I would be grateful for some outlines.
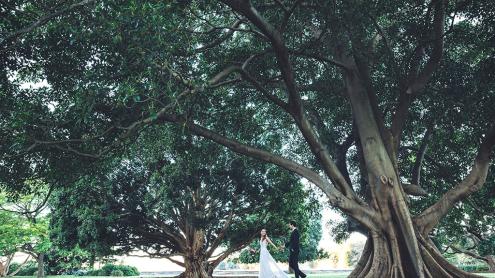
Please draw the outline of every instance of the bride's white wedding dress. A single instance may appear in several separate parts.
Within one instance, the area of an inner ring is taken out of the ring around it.
[[[259,278],[287,278],[289,277],[277,264],[269,252],[267,248],[267,241],[260,241],[260,263]]]

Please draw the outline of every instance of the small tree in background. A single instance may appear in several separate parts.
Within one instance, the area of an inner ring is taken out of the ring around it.
[[[6,277],[9,273],[10,267],[12,263],[13,259],[15,255],[25,243],[29,240],[30,236],[29,231],[24,225],[21,219],[11,213],[6,212],[0,210],[0,277]]]
[[[85,264],[92,268],[94,261],[94,255],[87,251],[82,249],[77,245],[70,249],[64,249],[59,246],[53,245],[51,249],[46,253],[45,265],[46,265],[47,274],[52,275],[75,274],[82,270]]]
[[[0,206],[0,210],[15,215],[21,219],[24,223],[19,225],[27,227],[27,231],[30,235],[25,241],[19,249],[23,252],[28,254],[36,260],[37,268],[36,277],[41,278],[45,276],[45,255],[51,247],[48,228],[49,220],[47,216],[47,206],[48,200],[52,191],[44,182],[38,179],[24,181],[29,191],[22,195],[12,196],[8,199],[6,195],[3,196],[4,200]],[[20,235],[21,239],[24,236]]]
[[[286,234],[287,220],[294,218],[306,225],[319,207],[314,200],[309,201],[310,195],[292,173],[251,160],[242,158],[204,140],[199,139],[179,129],[173,128],[167,131],[152,129],[141,135],[138,141],[124,154],[101,166],[100,171],[82,177],[70,187],[56,191],[52,219],[53,234],[58,245],[69,247],[75,243],[89,250],[95,250],[101,255],[124,254],[139,250],[146,252],[151,257],[165,258],[185,268],[184,277],[211,277],[215,267],[232,253],[245,247],[255,238],[262,227],[266,227],[276,235]]]
[[[31,256],[44,253],[49,246],[48,233],[48,223],[46,220],[42,220],[37,223],[30,222],[16,214],[16,213],[0,210],[0,276],[12,276],[21,270],[23,265],[28,262]],[[26,259],[15,271],[9,272],[11,263],[18,252],[26,253],[30,255]],[[40,267],[44,267],[42,263]]]

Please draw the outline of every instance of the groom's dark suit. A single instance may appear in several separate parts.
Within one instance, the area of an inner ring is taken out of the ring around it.
[[[289,248],[289,266],[294,270],[295,276],[297,278],[302,277],[302,278],[306,277],[306,273],[305,275],[299,268],[298,263],[299,250],[300,251],[299,245],[300,237],[298,229],[297,228],[292,231],[290,238],[290,241],[286,243],[285,247]]]

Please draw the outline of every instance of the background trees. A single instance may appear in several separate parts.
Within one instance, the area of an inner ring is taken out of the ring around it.
[[[53,233],[58,243],[70,248],[77,244],[100,255],[122,254],[140,250],[152,257],[166,258],[184,267],[185,271],[182,275],[186,277],[204,277],[211,276],[215,267],[232,253],[242,249],[254,240],[263,227],[275,236],[287,235],[287,222],[291,219],[297,219],[304,227],[312,220],[318,221],[318,204],[297,179],[289,172],[237,156],[209,142],[195,138],[177,128],[166,129],[151,129],[141,134],[135,143],[122,156],[116,157],[106,165],[102,165],[99,171],[82,177],[68,188],[57,190],[52,218]],[[321,229],[315,232],[321,237]]]
[[[49,246],[48,233],[48,223],[45,221],[41,221],[37,223],[30,222],[15,213],[0,210],[0,234],[2,235],[0,241],[0,273],[2,277],[15,275],[29,259],[33,256],[37,259],[40,254],[44,254]],[[11,265],[16,254],[19,253],[26,253],[30,255],[25,260],[16,270],[9,272]],[[37,271],[37,276],[41,275],[43,278],[44,272]],[[40,265],[43,270],[43,261]],[[39,259],[37,263],[41,263]]]
[[[46,206],[51,190],[42,180],[27,180],[24,186],[30,193],[21,195],[17,194],[11,195],[0,193],[0,210],[3,214],[5,223],[3,225],[2,234],[6,237],[3,243],[3,252],[7,259],[4,268],[5,274],[13,275],[22,269],[23,263],[15,271],[9,274],[9,265],[17,252],[21,252],[29,255],[25,262],[32,258],[36,260],[37,268],[36,277],[45,277],[44,266],[45,253],[51,248],[51,242],[49,238],[48,225],[49,218],[47,216]]]
[[[328,254],[323,250],[318,247],[322,236],[321,216],[313,215],[307,224],[298,228],[302,232],[301,245],[301,251],[299,257],[300,262],[314,261],[328,257]],[[242,263],[259,263],[259,252],[251,252],[246,249],[241,252],[239,256],[235,261]],[[271,255],[279,262],[288,262],[288,250],[275,250],[269,246]],[[277,237],[272,237],[270,232],[270,239],[278,246],[283,246],[287,241],[287,236]],[[260,247],[259,240],[251,242],[250,247],[255,250],[259,250]]]

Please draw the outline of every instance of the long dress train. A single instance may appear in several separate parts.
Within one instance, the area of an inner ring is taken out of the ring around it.
[[[277,264],[269,252],[267,248],[267,241],[260,241],[260,265],[259,278],[287,278],[289,277]]]

